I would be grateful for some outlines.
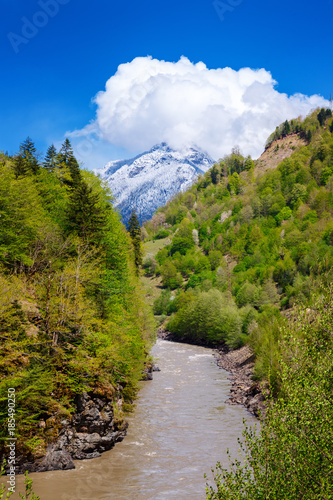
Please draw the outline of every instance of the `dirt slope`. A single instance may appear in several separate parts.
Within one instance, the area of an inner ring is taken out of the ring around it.
[[[293,152],[297,150],[308,143],[305,140],[301,139],[298,134],[291,134],[286,137],[277,140],[272,143],[256,161],[255,164],[254,175],[256,176],[264,174],[268,170],[276,168],[280,162],[284,159],[289,157]]]

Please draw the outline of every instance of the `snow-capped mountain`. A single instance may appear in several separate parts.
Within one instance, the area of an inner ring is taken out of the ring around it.
[[[157,208],[164,205],[174,194],[184,190],[192,184],[199,174],[205,173],[215,162],[204,152],[191,147],[178,151],[171,149],[165,142],[154,147],[149,151],[141,154],[130,160],[111,161],[102,169],[94,171],[108,182],[116,199],[114,204],[120,212],[126,224],[133,208],[135,208],[140,222],[150,219]]]

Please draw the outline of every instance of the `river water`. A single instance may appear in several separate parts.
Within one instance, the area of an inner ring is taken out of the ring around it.
[[[76,470],[31,474],[35,492],[44,500],[205,500],[205,473],[211,478],[210,469],[219,461],[223,464],[228,465],[226,453],[227,448],[236,453],[238,449],[237,437],[241,437],[244,417],[249,425],[257,421],[242,406],[231,406],[223,403],[228,397],[230,386],[227,372],[217,367],[212,350],[201,347],[158,340],[152,351],[161,372],[154,372],[154,380],[143,383],[134,413],[128,419],[130,425],[126,439],[95,460],[75,461]],[[17,482],[17,486],[23,485],[21,475]]]

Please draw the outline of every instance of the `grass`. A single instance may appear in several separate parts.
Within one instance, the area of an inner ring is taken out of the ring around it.
[[[158,252],[160,250],[168,244],[170,243],[171,239],[172,238],[168,237],[162,239],[153,241],[153,240],[145,242],[144,245],[144,256],[150,254],[154,257]]]
[[[161,295],[162,287],[162,281],[160,276],[147,277],[142,272],[141,278],[144,288],[145,292],[146,302],[152,307],[155,299]],[[170,237],[154,241],[153,240],[145,242],[143,246],[144,248],[144,257],[149,254],[155,256],[158,252],[160,250],[170,243]]]

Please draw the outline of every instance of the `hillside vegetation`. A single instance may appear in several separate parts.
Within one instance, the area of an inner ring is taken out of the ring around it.
[[[43,456],[48,444],[57,438],[61,422],[75,411],[75,396],[85,391],[114,400],[115,415],[121,421],[121,407],[116,404],[121,397],[124,401],[123,409],[130,408],[153,335],[153,321],[143,302],[142,293],[135,271],[133,246],[129,237],[112,205],[112,197],[108,187],[90,172],[80,169],[67,139],[59,152],[51,145],[44,160],[40,160],[31,139],[27,139],[20,147],[20,151],[14,158],[0,153],[0,304],[0,397],[1,447],[2,452],[8,430],[5,425],[8,416],[7,399],[8,388],[14,388],[16,395],[16,423],[17,453],[34,459]]]
[[[226,344],[232,349],[249,342],[256,355],[254,378],[263,380],[266,387],[266,413],[258,430],[244,427],[240,458],[230,456],[230,468],[223,468],[220,463],[212,470],[214,483],[208,481],[206,490],[207,500],[331,500],[333,496],[333,417],[332,408],[333,341],[332,328],[333,315],[332,278],[333,254],[333,121],[330,109],[321,109],[314,112],[304,120],[298,119],[283,123],[268,140],[266,151],[257,162],[242,156],[237,148],[216,164],[188,191],[177,196],[165,207],[159,210],[143,230],[143,236],[155,240],[166,238],[166,245],[154,256],[148,255],[143,264],[147,276],[160,276],[164,289],[153,305],[162,322],[168,316],[166,327],[174,336],[186,341],[210,344]]]
[[[267,379],[277,388],[280,380],[278,359],[279,349],[279,329],[293,312],[294,304],[301,303],[310,308],[313,295],[323,282],[328,282],[333,264],[333,124],[331,110],[317,110],[303,120],[299,119],[283,123],[268,140],[267,149],[262,158],[255,162],[249,157],[243,157],[237,148],[218,162],[187,191],[179,194],[163,208],[159,209],[150,222],[146,223],[142,233],[149,239],[169,238],[169,243],[153,257],[148,255],[143,263],[147,276],[160,275],[165,289],[155,303],[155,314],[170,316],[166,328],[179,338],[212,344],[226,343],[230,348],[236,348],[250,341],[256,352],[255,377]],[[270,164],[265,169],[265,159],[274,161],[279,152],[289,148],[289,154],[274,168]]]

